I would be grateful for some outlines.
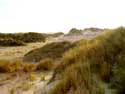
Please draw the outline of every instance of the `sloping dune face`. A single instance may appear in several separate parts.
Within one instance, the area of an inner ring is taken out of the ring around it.
[[[114,30],[109,30],[108,32],[104,33],[98,37],[92,40],[87,41],[86,43],[84,42],[77,46],[71,49],[67,52],[65,53],[63,57],[62,62],[55,70],[55,73],[53,77],[53,80],[58,78],[59,82],[54,88],[52,91],[52,94],[107,94],[104,92],[106,92],[103,84],[102,83],[112,84],[112,88],[115,89],[116,89],[117,93],[115,94],[124,94],[124,80],[125,76],[124,75],[125,61],[124,57],[125,53],[125,28],[122,27]],[[118,74],[119,76],[119,77],[117,76]],[[120,76],[120,80],[119,78]]]
[[[53,42],[46,45],[42,47],[31,51],[26,54],[25,53],[24,60],[24,61],[33,62],[38,62],[43,59],[50,58],[55,60],[61,58],[63,53],[67,51],[69,49],[74,46],[74,45],[69,42],[65,42],[67,41],[63,42]]]

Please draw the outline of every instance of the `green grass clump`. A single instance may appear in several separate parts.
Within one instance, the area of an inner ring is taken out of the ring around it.
[[[48,58],[48,57],[55,60],[61,58],[63,53],[67,51],[69,48],[73,47],[73,45],[69,42],[55,42],[48,44],[42,47],[31,51],[27,53],[24,57],[24,61],[25,61],[39,62],[41,60]]]
[[[114,70],[117,72],[113,72],[112,70],[116,63],[120,62],[122,67],[124,64],[124,53],[122,52],[125,52],[125,28],[123,27],[121,27],[119,28],[105,32],[103,34],[96,38],[82,43],[82,42],[71,49],[64,54],[61,63],[55,70],[55,71],[54,75],[52,79],[57,78],[61,80],[54,89],[53,94],[69,94],[68,92],[72,91],[72,93],[70,94],[104,94],[104,88],[99,87],[103,84],[98,83],[100,82],[99,81],[103,82],[110,83],[110,79],[114,79],[115,79],[119,80],[115,89],[122,91],[124,90],[124,84],[121,82],[124,82],[124,70],[121,72],[117,71],[116,70],[116,69],[120,70],[117,68]],[[117,77],[120,72],[121,76],[120,74],[121,79],[117,79],[119,78]],[[93,84],[97,79],[99,80],[95,83],[97,84]],[[112,72],[114,76],[113,78],[112,77]],[[118,93],[121,94],[125,94],[123,93]],[[77,93],[80,92],[81,90],[81,93]],[[124,69],[125,67],[123,66],[123,67]],[[95,77],[95,78],[92,77],[96,76]],[[120,86],[120,90],[119,88]]]

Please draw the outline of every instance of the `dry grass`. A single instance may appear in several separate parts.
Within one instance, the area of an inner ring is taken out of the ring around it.
[[[109,82],[111,77],[112,69],[112,68],[114,65],[114,64],[118,63],[117,60],[120,56],[121,58],[120,61],[123,65],[124,62],[122,61],[123,57],[122,58],[120,53],[125,52],[125,32],[125,28],[122,27],[114,30],[111,30],[92,40],[85,42],[82,43],[82,42],[77,46],[65,53],[62,60],[61,64],[56,68],[55,73],[53,77],[54,80],[54,78],[58,79],[57,78],[61,80],[54,89],[53,91],[54,93],[52,94],[69,94],[68,92],[73,91],[71,94],[104,94],[104,88],[101,88],[101,83],[100,85],[99,81]],[[81,93],[77,93],[80,92],[81,90]],[[95,78],[92,77],[96,76],[95,77]],[[99,79],[98,80],[98,81],[95,80]],[[120,82],[122,80],[121,78]]]
[[[37,65],[37,70],[52,70],[54,68],[54,64],[53,60],[48,58],[48,59],[41,60]]]
[[[49,59],[45,59],[41,61],[38,63],[25,63],[21,61],[17,60],[13,61],[5,60],[0,60],[0,73],[4,73],[17,72],[21,71],[24,72],[28,72],[39,71],[40,70],[45,71],[54,69],[55,65],[53,61],[54,60],[47,58]]]

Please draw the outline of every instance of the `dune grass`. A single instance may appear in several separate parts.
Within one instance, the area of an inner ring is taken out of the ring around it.
[[[123,93],[124,87],[124,83],[120,83],[124,81],[124,79],[118,79],[117,74],[120,72],[116,72],[112,70],[115,64],[119,63],[120,61],[121,65],[124,65],[124,56],[123,52],[125,52],[125,28],[121,27],[116,29],[107,31],[107,32],[92,40],[90,40],[86,42],[80,43],[81,44],[71,49],[64,54],[61,64],[55,69],[55,71],[54,75],[52,79],[56,78],[57,80],[57,77],[60,81],[54,88],[52,91],[53,94],[104,94],[104,88],[100,86],[102,86],[103,85],[98,82],[101,82],[112,83],[111,79],[115,79],[118,80],[119,83],[116,84],[116,88],[114,87],[112,87],[116,89],[121,93],[117,93],[119,94],[125,94]],[[120,77],[122,77],[124,78],[123,74],[121,73]],[[113,77],[112,74],[115,76],[117,77]],[[115,70],[117,69],[120,70],[117,67]],[[119,84],[121,86],[118,88]]]
[[[54,64],[51,59],[46,59],[42,61],[37,63],[25,63],[21,61],[17,60],[13,61],[5,60],[0,60],[0,73],[9,73],[22,71],[23,72],[30,72],[39,71],[43,71],[52,70],[54,66]]]

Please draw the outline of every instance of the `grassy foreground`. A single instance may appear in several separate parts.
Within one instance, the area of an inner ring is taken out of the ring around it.
[[[58,80],[59,82],[51,91],[52,94],[105,94],[104,88],[102,83],[107,83],[110,87],[111,88],[116,90],[116,94],[124,94],[125,92],[125,28],[121,27],[113,30],[110,30],[104,33],[100,36],[92,40],[86,41],[80,41],[77,46],[71,49],[64,54],[60,65],[55,69],[55,72],[53,77],[52,80]]]

